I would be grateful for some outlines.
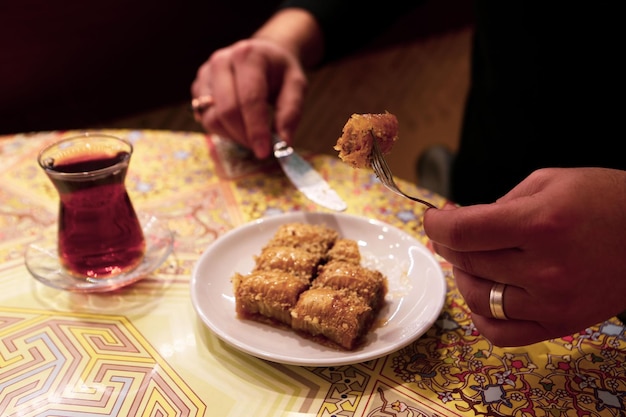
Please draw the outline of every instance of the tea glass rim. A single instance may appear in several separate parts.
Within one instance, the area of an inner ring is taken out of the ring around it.
[[[92,132],[85,132],[83,133],[64,137],[49,144],[39,151],[37,159],[39,166],[49,175],[58,178],[75,179],[86,178],[90,178],[108,174],[113,171],[129,164],[129,162],[134,150],[133,144],[125,138],[108,133]],[[88,171],[74,172],[60,172],[55,170],[45,163],[46,159],[44,157],[46,153],[50,152],[55,148],[62,148],[64,144],[72,142],[77,142],[83,139],[89,138],[113,139],[128,147],[127,151],[130,157],[125,160],[117,162],[115,164],[102,168]]]

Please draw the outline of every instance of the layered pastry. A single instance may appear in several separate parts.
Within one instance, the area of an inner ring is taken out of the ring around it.
[[[339,158],[350,165],[355,168],[366,168],[371,166],[371,155],[373,147],[373,141],[376,140],[382,155],[387,154],[391,151],[395,141],[398,139],[398,133],[399,125],[396,116],[388,112],[377,114],[352,114],[344,126],[341,135],[333,148],[339,152]]]
[[[308,290],[310,286],[308,282],[288,272],[277,270],[255,271],[247,275],[235,274],[232,280],[237,312],[240,317],[262,321],[273,320],[291,326],[291,312],[303,292]]]
[[[338,232],[323,225],[317,225],[301,223],[288,223],[280,226],[272,238],[265,247],[281,246],[301,249],[323,258],[339,237]]]
[[[237,313],[240,318],[288,327],[321,343],[343,349],[351,350],[357,347],[371,328],[376,317],[383,305],[387,287],[386,278],[378,271],[361,266],[361,255],[356,241],[340,237],[338,232],[324,225],[314,225],[302,223],[291,223],[280,226],[268,242],[255,257],[255,265],[249,274],[235,274],[232,279]]]
[[[295,307],[291,312],[293,329],[314,336],[323,336],[328,340],[333,342],[345,349],[350,350],[354,349],[363,336],[367,333],[375,316],[372,308],[353,292],[345,289],[336,289],[320,287],[311,289],[302,293]]]
[[[336,240],[336,241],[332,248],[328,251],[327,256],[327,261],[344,261],[354,263],[359,265],[361,261],[361,257],[357,242],[351,239],[341,238]]]
[[[309,282],[316,275],[318,266],[324,257],[318,254],[313,254],[297,247],[279,246],[270,246],[264,248],[259,256],[255,257],[255,266],[254,271],[265,270],[279,270],[288,272]]]
[[[312,288],[318,288],[322,287],[336,289],[346,289],[353,292],[364,300],[374,311],[378,311],[384,302],[384,298],[387,292],[387,283],[385,278],[379,271],[366,268],[354,263],[345,261],[331,261],[320,268],[319,274],[312,284]]]

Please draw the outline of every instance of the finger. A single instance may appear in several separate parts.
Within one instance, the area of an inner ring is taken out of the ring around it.
[[[211,93],[209,85],[210,75],[210,66],[207,60],[198,70],[197,75],[191,86],[190,91],[192,99],[191,98],[190,108],[193,114],[194,120],[202,125],[202,113],[209,107],[214,104],[214,99]]]
[[[216,104],[203,114],[202,120],[209,130],[217,132],[224,137],[235,141],[245,146],[249,146],[244,127],[239,107],[236,82],[232,66],[230,52],[219,53],[213,54],[211,69],[210,88]]]
[[[501,347],[506,347],[523,346],[573,333],[577,330],[563,328],[556,326],[552,328],[548,328],[540,323],[534,321],[512,320],[499,320],[473,313],[472,316],[472,321],[479,333],[495,345]]]
[[[457,268],[453,268],[453,272],[457,286],[464,299],[466,304],[473,314],[478,314],[487,317],[492,317],[489,301],[490,293],[492,287],[495,282],[490,280],[477,277],[462,270]],[[520,318],[517,311],[509,303],[510,299],[515,297],[512,294],[513,286],[506,286],[502,298],[502,302],[504,313],[510,319]]]
[[[292,142],[294,133],[301,118],[305,95],[308,86],[306,76],[299,66],[295,66],[286,72],[283,82],[276,101],[275,112],[275,127],[276,131],[281,138],[289,143]]]
[[[265,158],[270,154],[271,137],[270,107],[268,82],[266,75],[268,63],[258,54],[251,54],[243,56],[235,55],[234,77],[241,111],[241,117],[248,142],[258,158]]]
[[[208,94],[205,94],[192,98],[191,103],[191,108],[194,113],[194,117],[196,117],[196,119],[200,119],[202,113],[214,104],[214,99],[212,95]]]
[[[507,284],[502,294],[502,308],[508,320],[540,321],[544,322],[559,321],[562,313],[558,303],[538,292],[530,292],[525,288],[515,285]],[[493,317],[490,305],[490,293],[494,284],[504,280],[494,281],[475,276],[457,268],[452,268],[456,284],[468,307],[473,313],[486,317]]]
[[[498,346],[520,346],[580,331],[580,329],[574,327],[572,320],[563,318],[563,310],[549,299],[543,299],[528,293],[519,287],[507,285],[502,294],[502,308],[507,318],[506,320],[493,318],[490,306],[490,293],[495,282],[475,277],[455,268],[453,272],[457,286],[471,312],[472,321],[481,334]]]
[[[222,123],[222,117],[219,109],[215,111],[211,108],[218,104],[220,109],[222,109],[232,103],[233,94],[229,63],[230,59],[230,52],[226,49],[222,49],[217,51],[204,63],[199,67],[195,78],[191,86],[192,106],[193,108],[193,101],[203,97],[212,97],[212,105],[194,111],[194,119],[203,126],[206,131],[213,133],[222,137],[234,140],[245,145],[237,134]]]
[[[482,251],[505,248],[519,247],[526,242],[528,225],[532,223],[536,211],[533,203],[525,205],[520,203],[520,199],[507,202],[451,208],[448,207],[444,210],[427,210],[424,216],[424,228],[427,235],[432,241],[459,251]]]
[[[519,248],[472,252],[458,251],[434,242],[432,243],[434,251],[455,267],[468,273],[482,278],[509,284],[517,285],[519,283],[532,284],[538,280],[544,267],[540,257],[534,256],[531,252]]]

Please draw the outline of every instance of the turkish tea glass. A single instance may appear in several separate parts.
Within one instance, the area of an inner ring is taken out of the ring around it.
[[[38,162],[58,192],[59,200],[57,247],[60,264],[71,276],[93,280],[109,278],[131,271],[140,264],[143,258],[146,244],[142,228],[126,189],[125,179],[133,151],[132,143],[112,135],[97,133],[86,133],[64,139],[50,145],[39,153]]]

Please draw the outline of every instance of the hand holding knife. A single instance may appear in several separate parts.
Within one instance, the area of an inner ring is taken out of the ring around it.
[[[296,187],[300,191],[308,198],[317,204],[335,211],[344,211],[347,207],[346,203],[332,190],[326,181],[314,170],[312,166],[296,153],[291,146],[274,134],[273,137],[273,153],[287,176]],[[202,114],[205,110],[214,104],[214,98],[210,95],[204,95],[193,99],[191,103],[191,107],[194,113],[194,117],[197,121],[201,120]]]

